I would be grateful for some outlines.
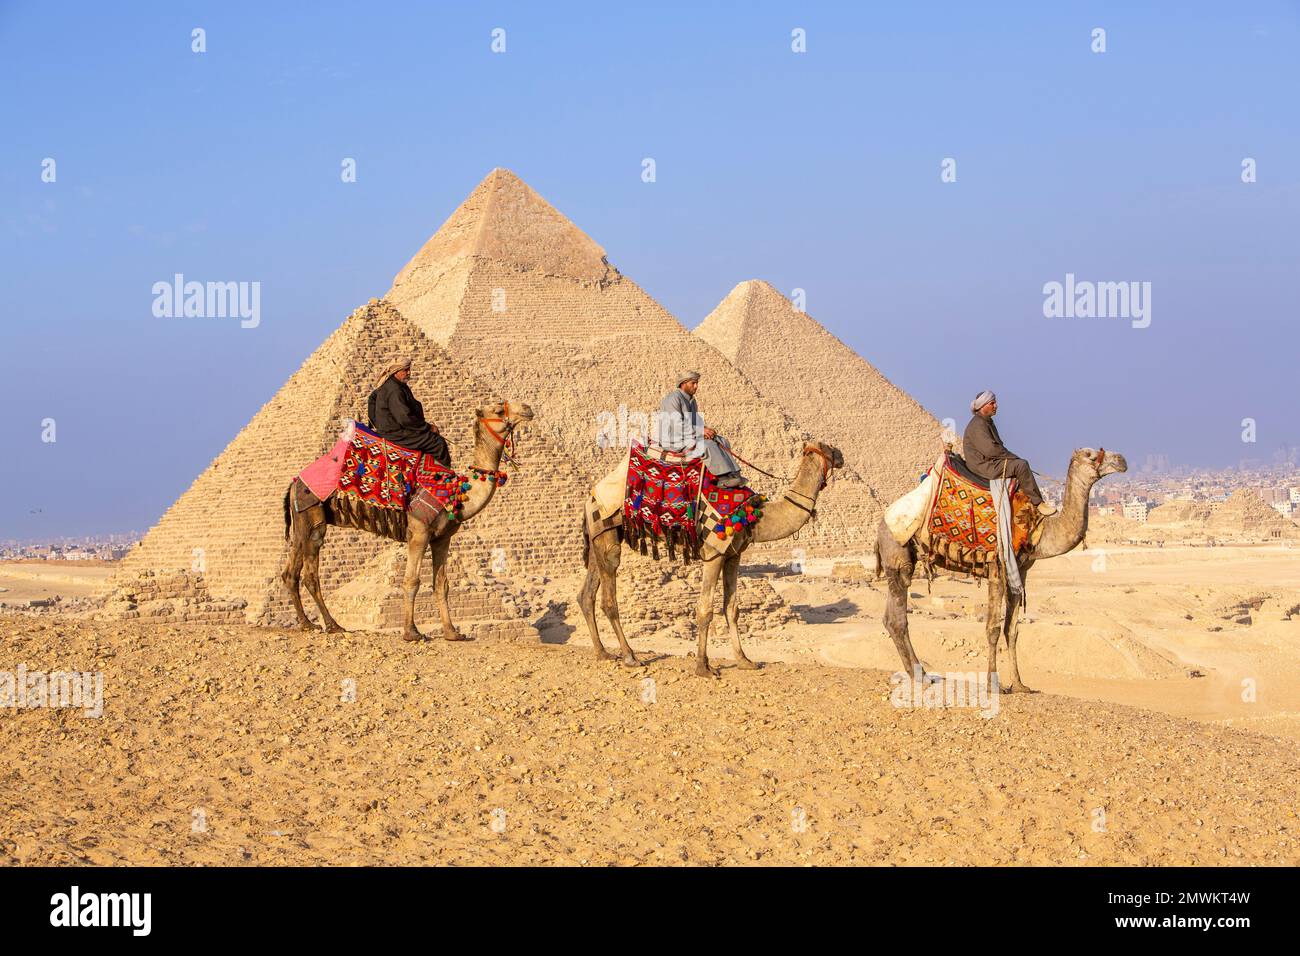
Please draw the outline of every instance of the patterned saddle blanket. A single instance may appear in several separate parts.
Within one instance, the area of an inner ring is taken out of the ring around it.
[[[962,565],[990,565],[997,561],[997,517],[993,495],[987,485],[948,453],[945,457],[927,522],[929,548]],[[1012,506],[1012,545],[1018,555],[1028,547],[1038,519],[1037,512],[1013,480],[1010,491]]]
[[[352,498],[372,506],[393,510],[409,511],[427,522],[443,510],[454,520],[458,520],[471,487],[469,478],[443,466],[425,453],[394,444],[358,423],[350,444],[346,449],[336,491],[339,496]]]
[[[646,540],[665,541],[672,557],[678,544],[683,546],[688,556],[697,555],[705,536],[712,536],[710,543],[716,550],[725,551],[734,532],[760,519],[763,497],[748,488],[726,489],[717,487],[716,478],[704,468],[702,459],[680,462],[665,460],[646,452],[644,446],[635,445],[631,448],[623,507],[622,523],[627,540],[644,548]]]

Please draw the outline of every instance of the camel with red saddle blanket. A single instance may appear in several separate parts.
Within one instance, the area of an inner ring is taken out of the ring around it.
[[[920,489],[897,501],[878,526],[876,549],[876,574],[887,578],[889,595],[883,620],[908,674],[923,679],[923,667],[913,648],[908,631],[907,602],[916,563],[988,579],[986,634],[988,642],[988,682],[992,690],[997,672],[998,640],[1005,639],[1009,656],[1011,682],[1002,691],[1032,692],[1020,678],[1017,657],[1018,612],[1024,598],[1023,583],[1034,562],[1068,553],[1083,540],[1087,529],[1089,491],[1104,476],[1128,470],[1123,455],[1084,447],[1074,452],[1066,476],[1063,506],[1057,514],[1041,518],[1026,497],[1017,492],[1012,495],[1011,533],[1021,590],[1008,585],[1007,567],[998,549],[997,518],[988,484],[963,469],[959,461],[940,462],[925,478],[932,485],[921,494],[931,500],[920,521],[914,519],[903,533],[895,516]]]
[[[794,480],[776,500],[768,502],[748,488],[720,488],[699,460],[688,462],[664,452],[633,447],[622,464],[591,490],[583,518],[583,561],[588,573],[578,597],[598,659],[614,659],[601,642],[595,615],[596,595],[620,645],[624,664],[640,665],[621,627],[617,596],[617,575],[624,543],[645,553],[649,547],[657,560],[661,543],[674,558],[679,550],[685,560],[703,560],[703,578],[695,616],[698,634],[696,674],[718,677],[718,670],[709,666],[707,644],[713,613],[713,593],[720,576],[723,582],[723,612],[728,624],[736,666],[747,669],[758,667],[746,655],[740,643],[738,581],[741,554],[753,543],[779,540],[793,535],[814,516],[816,502],[833,469],[844,467],[842,452],[818,441],[805,444]]]
[[[303,608],[299,585],[304,582],[320,610],[322,627],[327,633],[345,630],[331,616],[324,603],[318,574],[319,554],[329,525],[357,529],[407,543],[403,639],[410,641],[424,639],[414,622],[414,604],[420,585],[419,569],[426,547],[431,550],[435,594],[445,640],[464,640],[450,618],[446,564],[452,535],[488,505],[507,476],[498,466],[513,444],[515,428],[533,418],[533,410],[524,403],[491,402],[475,412],[473,464],[467,474],[459,474],[436,463],[430,455],[395,445],[360,425],[351,426],[332,451],[295,477],[284,497],[285,534],[291,545],[282,580],[290,595],[302,630],[314,629]]]

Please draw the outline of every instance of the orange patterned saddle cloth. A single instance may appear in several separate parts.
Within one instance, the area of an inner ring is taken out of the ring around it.
[[[993,496],[986,481],[970,472],[961,459],[949,452],[946,456],[927,523],[931,549],[965,563],[989,564],[997,561],[997,516]],[[1018,555],[1028,546],[1038,518],[1037,511],[1014,482],[1009,486],[1012,505],[1012,545]]]

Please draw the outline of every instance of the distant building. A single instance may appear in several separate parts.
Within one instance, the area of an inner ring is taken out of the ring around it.
[[[1134,499],[1124,503],[1123,508],[1123,512],[1125,519],[1132,520],[1145,524],[1147,520],[1148,512],[1148,503],[1139,499]]]

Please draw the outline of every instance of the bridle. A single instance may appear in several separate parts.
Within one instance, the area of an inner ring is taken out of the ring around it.
[[[805,512],[812,518],[816,518],[815,497],[788,489],[782,494],[782,499]],[[822,473],[818,490],[818,495],[827,486],[830,475],[834,465],[829,456],[819,448],[810,444],[805,444],[803,451],[804,458],[814,453],[822,459]],[[791,499],[790,495],[796,495],[807,500],[809,504],[805,505]]]
[[[520,462],[514,457],[517,452],[517,441],[514,432],[519,423],[511,417],[509,400],[503,403],[502,417],[479,417],[480,421],[490,436],[503,446],[502,456],[506,462],[520,468]],[[491,425],[501,423],[505,427],[500,433]]]

